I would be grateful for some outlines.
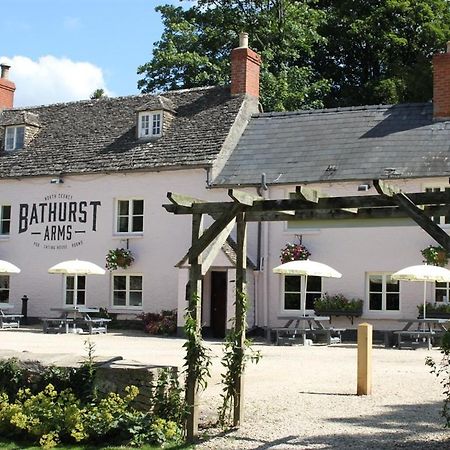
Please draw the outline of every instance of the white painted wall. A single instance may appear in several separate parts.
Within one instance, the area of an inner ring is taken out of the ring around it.
[[[200,169],[191,170],[142,173],[82,175],[64,177],[64,184],[50,184],[51,177],[42,177],[7,180],[0,180],[0,204],[10,204],[12,208],[11,236],[0,239],[0,258],[12,262],[21,268],[21,274],[11,276],[10,302],[20,309],[20,298],[25,294],[29,296],[28,311],[30,316],[57,315],[49,309],[63,306],[63,276],[47,274],[48,267],[65,260],[74,259],[88,260],[104,267],[106,254],[109,249],[126,246],[126,238],[135,258],[134,264],[127,270],[118,270],[113,273],[141,274],[144,278],[143,311],[157,311],[176,308],[178,303],[178,269],[173,266],[183,257],[190,246],[191,234],[190,216],[169,214],[160,205],[168,202],[166,195],[168,191],[176,192],[210,200],[220,200],[227,199],[225,191],[211,191],[205,189],[206,171]],[[73,229],[85,230],[85,234],[74,234],[71,240],[43,241],[43,235],[32,235],[31,232],[43,232],[47,224],[34,224],[25,232],[19,234],[19,205],[45,202],[50,196],[50,202],[73,201],[99,201],[97,223],[97,231],[93,232],[90,224],[73,224]],[[143,198],[145,202],[144,233],[140,236],[115,234],[115,203],[117,199]],[[111,312],[128,313],[127,309],[117,309],[111,307],[111,275],[108,271],[105,276],[87,276],[87,305],[107,307]]]
[[[267,301],[265,305],[261,300],[258,309],[258,324],[271,327],[283,325],[287,321],[282,319],[282,275],[272,274],[272,268],[280,264],[280,252],[287,242],[298,242],[296,235],[302,235],[303,241],[312,254],[310,259],[327,264],[344,274],[341,279],[323,279],[323,290],[331,294],[342,293],[349,297],[359,297],[365,300],[365,310],[362,319],[355,321],[353,328],[361,321],[369,321],[379,329],[392,328],[392,320],[417,316],[417,306],[423,302],[423,284],[415,282],[400,282],[400,312],[371,312],[367,310],[366,276],[367,272],[394,272],[409,265],[422,264],[422,256],[419,251],[429,245],[437,245],[433,239],[414,223],[391,226],[392,222],[370,221],[364,226],[342,226],[342,222],[328,222],[327,227],[315,226],[307,223],[297,228],[288,228],[286,222],[273,222],[265,223],[267,237],[264,252],[266,271],[258,277],[258,292],[264,292],[264,280],[267,276]],[[318,189],[326,196],[363,195],[376,195],[374,187],[365,193],[357,192],[359,182],[349,183],[321,184],[308,186]],[[406,192],[422,192],[426,186],[435,185],[448,186],[448,178],[429,180],[424,179],[410,180],[394,180],[393,184],[401,187]],[[267,194],[270,199],[287,198],[290,192],[295,191],[295,187],[271,187]],[[339,326],[352,327],[348,319],[333,319],[333,324]],[[431,302],[434,298],[433,284],[429,282],[427,299]],[[443,225],[444,229],[450,231],[450,225]]]

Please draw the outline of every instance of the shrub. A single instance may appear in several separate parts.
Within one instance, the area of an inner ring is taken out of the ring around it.
[[[450,313],[450,304],[438,304],[426,302],[426,313],[427,317],[433,314],[434,313]],[[423,304],[421,304],[417,306],[420,315],[423,315]]]
[[[342,294],[330,295],[326,293],[321,297],[314,301],[314,309],[316,313],[321,313],[335,311],[343,312],[348,313],[354,313],[358,314],[362,312],[363,303],[363,299],[348,299]]]
[[[142,320],[144,324],[144,331],[152,335],[170,335],[175,333],[177,328],[177,310],[164,310],[159,313],[144,313],[138,316]]]

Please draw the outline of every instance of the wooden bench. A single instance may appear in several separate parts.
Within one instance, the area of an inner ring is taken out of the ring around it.
[[[20,326],[20,320],[23,316],[24,315],[18,314],[5,314],[0,308],[0,328],[3,329],[19,328]]]
[[[43,326],[43,333],[69,333],[69,326],[73,323],[73,319],[67,318],[43,318],[41,319]]]
[[[406,341],[402,341],[402,337],[409,337],[413,339],[426,339],[427,344],[427,348],[430,350],[432,347],[432,339],[440,334],[435,331],[431,331],[409,330],[402,330],[398,331],[394,331],[393,334],[397,335],[397,343],[398,349],[405,347]],[[411,348],[415,348],[412,341],[411,343]]]

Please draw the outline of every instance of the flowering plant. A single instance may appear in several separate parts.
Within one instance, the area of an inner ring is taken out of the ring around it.
[[[424,258],[423,262],[433,265],[443,267],[447,265],[449,258],[449,254],[443,247],[439,246],[434,246],[430,245],[421,251],[421,253]]]
[[[134,260],[134,258],[130,250],[122,248],[117,248],[109,250],[106,256],[106,262],[105,267],[111,271],[116,270],[120,267],[126,269],[131,265]]]
[[[285,247],[281,251],[280,259],[283,264],[291,261],[302,260],[306,260],[312,254],[308,250],[303,244],[299,243],[297,244],[287,243]]]

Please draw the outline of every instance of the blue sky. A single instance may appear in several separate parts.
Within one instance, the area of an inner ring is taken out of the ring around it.
[[[137,93],[137,67],[150,59],[153,43],[159,39],[163,30],[160,14],[154,10],[157,5],[170,3],[179,5],[179,0],[1,0],[0,28],[3,36],[3,44],[0,50],[0,61],[12,64],[10,79],[16,83],[15,106],[42,104],[86,98],[97,88],[103,88],[111,95],[129,95]]]

